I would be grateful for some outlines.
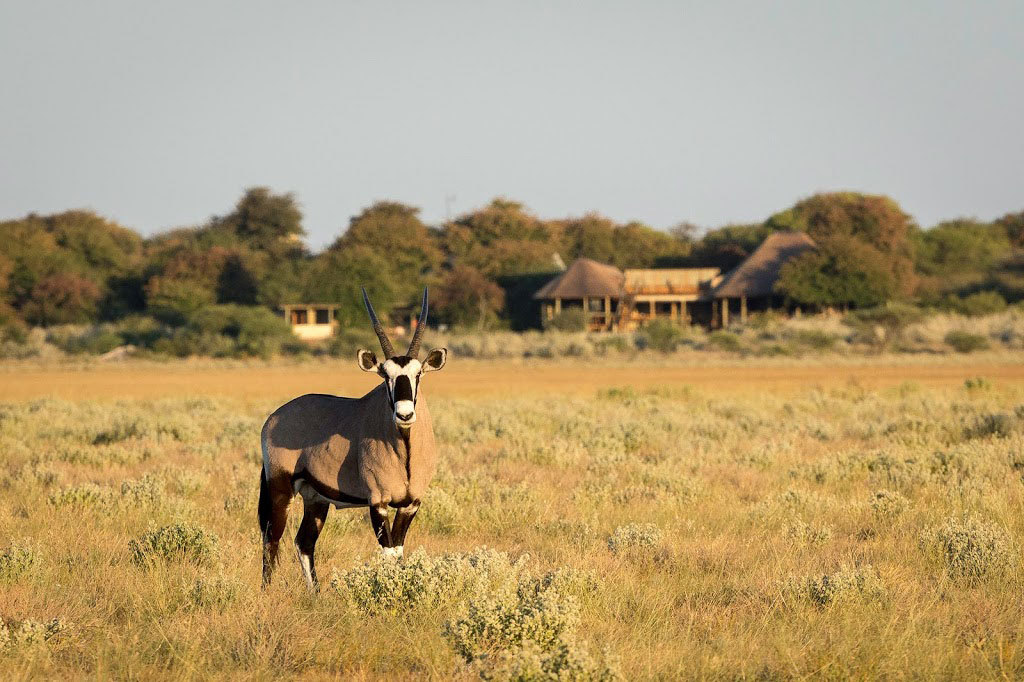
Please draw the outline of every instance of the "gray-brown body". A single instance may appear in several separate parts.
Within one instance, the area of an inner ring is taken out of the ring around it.
[[[436,454],[430,414],[423,394],[419,395],[415,424],[401,429],[396,425],[384,383],[357,399],[318,394],[303,395],[281,406],[267,419],[261,434],[264,468],[261,475],[260,520],[265,542],[264,581],[269,582],[286,519],[288,503],[297,492],[304,498],[304,518],[295,542],[307,581],[315,587],[316,580],[312,562],[313,548],[330,507],[369,507],[373,529],[382,547],[401,550],[403,539],[436,468]],[[392,528],[387,519],[387,507],[398,508]]]

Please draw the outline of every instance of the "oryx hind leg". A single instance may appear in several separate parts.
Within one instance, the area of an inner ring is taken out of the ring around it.
[[[304,498],[304,511],[303,518],[295,538],[295,544],[298,554],[299,562],[308,586],[312,591],[318,591],[319,587],[314,564],[314,557],[315,545],[330,509],[329,503],[318,501],[310,501]]]
[[[270,582],[273,570],[277,562],[279,543],[285,529],[289,504],[293,493],[287,481],[278,479],[268,481],[264,471],[261,471],[260,490],[258,509],[258,514],[263,543],[263,586],[266,587]]]

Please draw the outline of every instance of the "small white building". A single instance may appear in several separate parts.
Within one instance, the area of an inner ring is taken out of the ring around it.
[[[296,336],[305,341],[315,341],[325,339],[333,336],[337,327],[336,312],[338,306],[331,304],[285,304],[280,307],[282,314]]]

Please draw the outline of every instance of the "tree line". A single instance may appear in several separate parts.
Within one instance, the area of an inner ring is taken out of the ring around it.
[[[954,309],[966,300],[996,308],[1024,298],[1024,211],[989,222],[960,218],[923,229],[890,197],[852,193],[818,193],[758,223],[728,225],[704,231],[684,222],[664,232],[639,222],[618,223],[596,213],[565,219],[541,219],[516,202],[502,198],[436,227],[423,223],[417,208],[393,201],[377,202],[350,219],[347,228],[323,252],[313,254],[304,242],[303,216],[294,195],[259,187],[247,190],[231,211],[195,227],[177,229],[147,238],[94,212],[78,210],[43,216],[34,214],[0,223],[0,325],[9,328],[145,318],[163,327],[193,334],[213,332],[238,339],[246,329],[281,328],[271,310],[286,302],[337,303],[341,327],[364,323],[359,287],[366,286],[381,312],[413,308],[424,283],[432,285],[433,320],[454,325],[524,328],[538,324],[531,294],[564,263],[582,256],[625,267],[737,266],[773,230],[807,231],[819,247],[785,266],[777,290],[795,304],[816,307],[870,307],[895,299]]]

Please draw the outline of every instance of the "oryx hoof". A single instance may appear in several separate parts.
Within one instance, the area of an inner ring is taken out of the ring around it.
[[[382,553],[384,557],[389,558],[398,559],[402,559],[404,555],[403,549],[402,545],[397,547],[382,548]]]

